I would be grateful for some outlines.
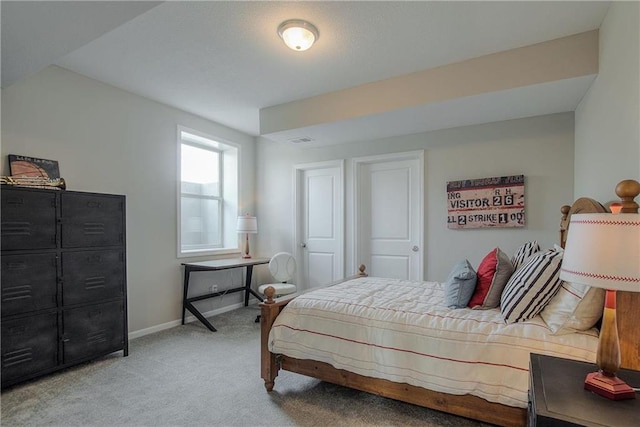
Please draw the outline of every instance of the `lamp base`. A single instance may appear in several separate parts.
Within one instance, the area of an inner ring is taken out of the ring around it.
[[[605,397],[614,400],[618,400],[631,399],[635,398],[635,391],[623,381],[616,376],[610,377],[599,372],[588,373],[583,388]]]
[[[245,244],[244,251],[242,257],[243,259],[247,259],[251,258],[249,244],[249,233],[246,233]]]

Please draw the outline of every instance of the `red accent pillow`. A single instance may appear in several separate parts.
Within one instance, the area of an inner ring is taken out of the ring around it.
[[[476,306],[481,306],[484,302],[492,283],[495,274],[498,261],[497,256],[497,252],[498,248],[495,248],[485,256],[479,265],[477,271],[477,282],[475,290],[469,302],[468,306],[472,308]]]
[[[499,307],[502,292],[513,272],[513,266],[508,256],[497,247],[487,254],[478,267],[477,274],[477,285],[468,305],[469,307],[479,309],[489,309]]]

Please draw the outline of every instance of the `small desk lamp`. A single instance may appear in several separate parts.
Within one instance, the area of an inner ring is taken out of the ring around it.
[[[585,381],[584,388],[613,400],[635,398],[635,392],[630,386],[616,376],[621,364],[620,350],[616,319],[616,291],[640,292],[640,214],[575,214],[571,216],[568,236],[561,269],[560,278],[567,281],[606,289],[606,295],[596,361],[599,371],[588,374]],[[613,212],[621,210],[614,204],[611,208]]]
[[[248,214],[244,216],[238,216],[237,221],[237,232],[246,234],[244,253],[243,252],[242,258],[251,258],[249,246],[249,234],[256,234],[258,229],[257,228],[257,218],[253,216],[249,216]]]

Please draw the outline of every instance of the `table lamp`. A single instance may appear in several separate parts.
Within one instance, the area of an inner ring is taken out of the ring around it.
[[[571,216],[568,237],[563,258],[560,276],[562,280],[606,289],[606,295],[596,361],[599,371],[588,374],[585,381],[584,388],[613,400],[635,398],[635,391],[616,375],[621,363],[620,349],[616,319],[616,291],[640,292],[640,214],[615,214],[620,204],[615,204],[611,207],[614,214],[575,214]]]
[[[257,234],[257,218],[253,216],[249,216],[248,214],[244,216],[238,216],[237,221],[237,232],[246,234],[244,252],[241,258],[251,258],[249,244],[249,234]]]

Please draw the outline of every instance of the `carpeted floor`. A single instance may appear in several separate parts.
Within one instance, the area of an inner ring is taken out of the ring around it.
[[[211,333],[198,322],[174,328],[130,341],[130,355],[124,359],[119,352],[104,358],[10,388],[2,392],[0,421],[3,426],[279,426],[391,426],[408,425],[431,426],[481,426],[485,424],[326,383],[292,373],[281,372],[272,393],[266,393],[259,372],[259,324],[252,322],[258,312],[257,307],[247,307],[210,318],[218,332]]]

